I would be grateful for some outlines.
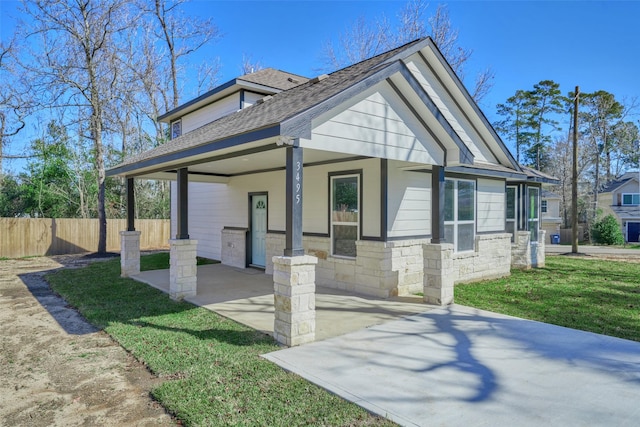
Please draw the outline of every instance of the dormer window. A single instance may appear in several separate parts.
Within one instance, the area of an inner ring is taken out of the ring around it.
[[[640,205],[640,194],[636,193],[628,193],[622,195],[622,205],[636,205],[634,206]]]
[[[180,136],[181,136],[181,120],[177,120],[172,122],[171,123],[171,139],[174,139]]]

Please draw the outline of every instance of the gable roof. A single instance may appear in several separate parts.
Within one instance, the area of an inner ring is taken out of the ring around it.
[[[606,184],[599,192],[604,193],[612,192],[619,188],[625,184],[632,181],[638,181],[639,177],[638,172],[627,172],[619,178]]]
[[[509,167],[519,173],[520,169],[513,157],[442,56],[430,38],[423,38],[337,71],[327,76],[310,80],[276,94],[266,100],[216,120],[170,141],[154,149],[127,158],[123,163],[108,171],[108,175],[124,175],[139,169],[190,156],[235,146],[260,139],[278,136],[308,138],[311,132],[311,120],[342,101],[398,73],[402,75],[419,92],[423,101],[459,148],[461,161],[472,163],[472,154],[453,128],[401,60],[408,57],[426,47],[430,47],[458,87],[478,114],[479,118],[492,135],[504,157],[508,159]],[[272,77],[267,72],[247,78],[264,82]]]
[[[253,73],[243,75],[224,83],[201,95],[157,117],[160,122],[168,122],[224,97],[241,89],[249,90],[253,92],[262,93],[266,95],[273,94],[290,89],[308,81],[309,79],[305,77],[272,68],[266,68]]]

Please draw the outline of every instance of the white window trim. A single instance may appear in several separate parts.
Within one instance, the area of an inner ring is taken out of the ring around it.
[[[548,201],[546,200],[540,200],[540,209],[541,213],[548,213]]]
[[[330,222],[329,226],[330,246],[330,252],[332,257],[350,260],[355,260],[356,257],[347,256],[334,253],[334,245],[333,226],[338,225],[357,226],[356,242],[359,240],[360,232],[360,226],[361,210],[360,201],[361,197],[360,178],[360,174],[345,174],[343,175],[330,175],[330,192],[329,207],[330,205],[329,213],[330,217],[329,218]],[[334,179],[349,178],[352,177],[356,177],[357,192],[358,190],[357,199],[358,206],[357,211],[358,216],[356,222],[333,221],[334,185],[333,186]]]
[[[447,178],[445,179],[454,182],[454,220],[444,221],[445,226],[448,225],[454,225],[454,230],[453,235],[454,241],[452,242],[454,246],[454,253],[467,253],[475,251],[475,245],[476,229],[475,225],[477,216],[477,188],[475,180],[452,178]],[[469,182],[473,184],[474,203],[473,210],[473,220],[458,220],[458,182]],[[474,243],[472,249],[458,251],[458,229],[459,225],[468,225],[473,223],[473,237]]]
[[[633,203],[633,199],[635,195],[639,200],[637,201],[640,202],[640,193],[622,193],[622,203],[620,203],[624,206],[638,206],[640,203]],[[624,201],[624,197],[627,196],[631,196],[632,202],[631,204],[625,204]]]

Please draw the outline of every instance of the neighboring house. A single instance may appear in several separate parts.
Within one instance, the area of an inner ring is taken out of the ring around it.
[[[546,232],[546,243],[551,243],[551,235],[560,235],[560,230],[562,222],[562,218],[560,216],[560,204],[561,196],[545,189],[541,189],[541,209],[542,227]]]
[[[540,220],[541,182],[554,182],[552,177],[519,166],[430,38],[424,38],[330,74],[310,79],[271,69],[239,77],[159,117],[171,125],[173,139],[162,146],[127,159],[108,174],[127,178],[130,201],[134,179],[172,179],[172,248],[176,247],[176,261],[185,258],[177,250],[182,247],[238,268],[259,267],[279,281],[284,263],[298,263],[275,257],[299,258],[318,265],[303,275],[318,284],[380,297],[424,292],[425,301],[444,304],[453,301],[453,284],[508,275],[512,264],[524,268],[544,264],[544,233]],[[176,298],[195,294],[195,285],[172,285],[171,295]],[[133,230],[133,210],[129,207],[129,230]],[[293,266],[285,274],[293,276]]]
[[[604,215],[613,214],[621,225],[622,230],[626,242],[640,242],[640,198],[639,173],[637,172],[628,172],[616,180],[609,183],[600,191],[599,200],[599,207],[602,211]]]

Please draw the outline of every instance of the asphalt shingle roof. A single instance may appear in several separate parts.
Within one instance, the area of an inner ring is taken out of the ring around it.
[[[338,94],[346,89],[380,70],[387,65],[385,61],[425,40],[419,39],[374,57],[337,71],[317,82],[311,80],[274,95],[269,100],[220,118],[170,141],[151,150],[131,156],[113,169],[119,168],[214,142],[221,141],[231,137],[275,126],[287,119],[297,115],[322,102]]]
[[[240,80],[274,88],[281,90],[287,90],[307,82],[309,79],[305,77],[279,70],[272,68],[268,68],[238,77],[236,80]]]

